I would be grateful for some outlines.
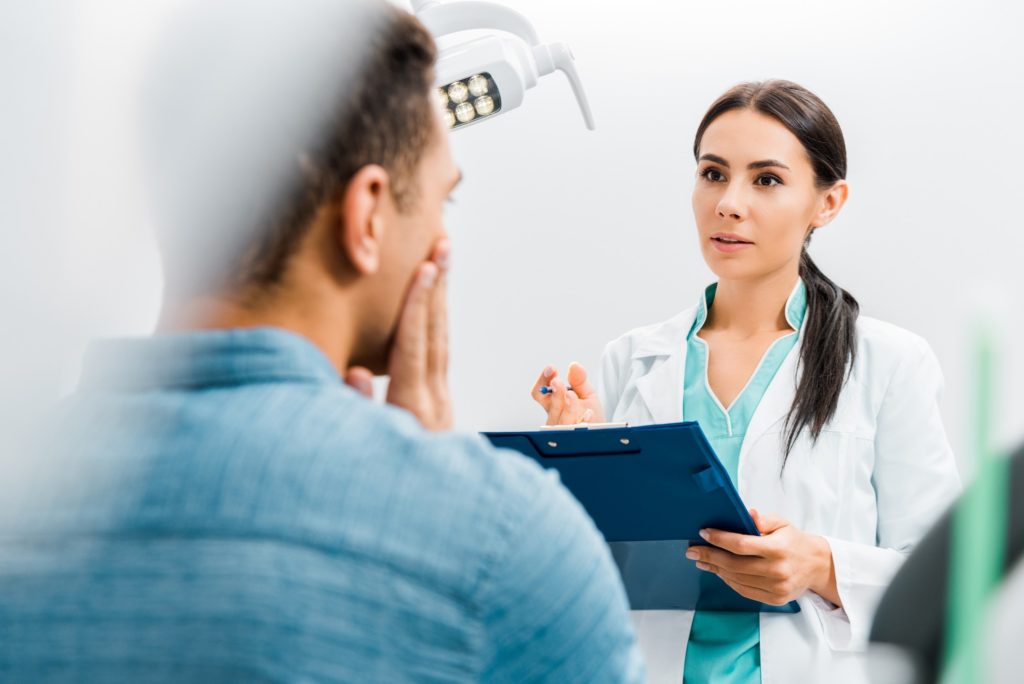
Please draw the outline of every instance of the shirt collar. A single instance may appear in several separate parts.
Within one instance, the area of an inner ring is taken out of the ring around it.
[[[181,389],[269,382],[339,383],[339,374],[327,357],[310,340],[278,328],[259,328],[200,331],[196,332],[161,334],[146,338],[102,340],[91,344],[85,357],[80,387],[86,389],[140,390],[159,389]]]
[[[795,331],[799,331],[806,315],[807,305],[806,287],[802,279],[798,278],[796,283],[787,300],[785,307],[786,320]],[[703,295],[700,299],[694,321],[687,336],[688,341],[702,328],[705,323],[717,289],[718,282],[711,284],[705,288]]]

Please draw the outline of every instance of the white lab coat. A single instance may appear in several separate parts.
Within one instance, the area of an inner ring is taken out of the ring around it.
[[[908,552],[960,491],[960,481],[937,402],[944,381],[936,357],[925,340],[899,327],[861,316],[856,325],[857,354],[849,380],[842,391],[835,416],[813,445],[806,433],[800,436],[783,469],[782,429],[795,394],[800,344],[791,349],[752,417],[738,458],[738,490],[746,506],[780,515],[804,531],[824,536],[831,546],[842,609],[810,591],[799,599],[800,614],[760,614],[762,684],[866,682],[864,654],[876,602]],[[667,321],[630,331],[605,347],[598,390],[607,420],[638,425],[681,421],[687,334],[698,310],[696,306]],[[633,611],[632,617],[647,664],[649,682],[680,684],[693,611]]]

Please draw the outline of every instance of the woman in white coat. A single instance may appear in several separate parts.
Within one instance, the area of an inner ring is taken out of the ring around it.
[[[631,331],[606,346],[597,388],[578,364],[569,365],[565,383],[549,365],[538,379],[532,394],[548,413],[548,424],[626,420],[633,425],[697,419],[726,466],[763,537],[705,530],[709,544],[686,552],[702,570],[715,573],[741,595],[775,605],[797,600],[803,610],[795,614],[733,614],[685,611],[635,611],[634,620],[652,681],[765,683],[864,681],[863,654],[876,602],[907,553],[959,491],[959,479],[937,405],[943,379],[936,358],[925,340],[893,325],[859,315],[858,302],[817,269],[806,251],[813,233],[836,217],[847,199],[845,142],[835,116],[817,96],[792,82],[772,81],[737,85],[712,104],[698,128],[693,150],[698,165],[693,207],[702,254],[717,278],[693,307],[664,322]]]

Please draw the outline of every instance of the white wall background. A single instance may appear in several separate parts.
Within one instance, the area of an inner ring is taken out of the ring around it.
[[[595,368],[603,344],[629,328],[662,319],[693,303],[711,276],[698,253],[690,203],[695,164],[689,151],[697,122],[713,99],[738,81],[778,77],[797,81],[818,93],[835,112],[847,135],[851,197],[841,216],[817,236],[812,252],[822,269],[859,298],[864,312],[911,329],[930,340],[948,376],[943,408],[952,440],[966,471],[970,471],[971,334],[979,315],[987,316],[999,334],[997,441],[1006,446],[1024,436],[1024,352],[1017,348],[1024,331],[1024,221],[1020,218],[1024,57],[1018,33],[1024,14],[1017,3],[961,2],[691,2],[643,0],[617,4],[570,0],[508,0],[533,20],[543,41],[566,41],[574,50],[599,128],[586,132],[563,76],[551,75],[529,93],[523,108],[453,135],[454,151],[466,177],[447,219],[455,246],[452,297],[452,378],[458,426],[470,430],[534,426],[543,418],[527,394],[542,365],[576,360]],[[61,387],[71,387],[85,340],[99,334],[146,334],[155,320],[160,296],[160,271],[147,223],[134,140],[134,89],[149,43],[177,0],[138,3],[90,0],[59,16],[72,37],[63,48],[73,99],[67,120],[73,153],[65,195],[73,220],[62,224],[52,254],[66,267],[61,285],[74,316],[60,351],[47,357]]]

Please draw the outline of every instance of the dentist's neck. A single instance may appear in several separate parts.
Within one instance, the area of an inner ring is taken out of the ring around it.
[[[799,278],[797,264],[756,279],[745,280],[720,279],[705,327],[710,330],[726,331],[742,338],[766,332],[775,332],[791,329],[785,315],[786,304]]]

